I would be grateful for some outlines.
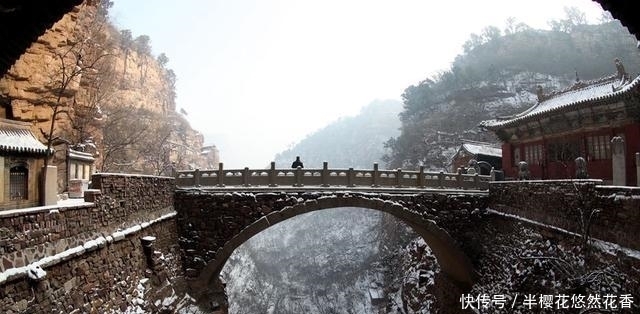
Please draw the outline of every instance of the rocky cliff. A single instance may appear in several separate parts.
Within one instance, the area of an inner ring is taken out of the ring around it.
[[[87,0],[63,17],[33,43],[0,80],[0,117],[32,123],[32,131],[43,143],[57,150],[50,163],[59,167],[59,191],[66,189],[66,156],[69,149],[89,151],[96,157],[96,169],[104,171],[140,172],[152,174],[169,174],[172,167],[182,168],[197,162],[203,139],[200,133],[192,129],[187,120],[175,111],[175,73],[165,67],[166,59],[156,58],[152,55],[148,37],[144,35],[134,39],[117,29],[109,22],[108,9],[102,1]],[[184,146],[189,148],[186,153],[175,153],[184,150]],[[150,163],[147,156],[153,156],[154,160]]]

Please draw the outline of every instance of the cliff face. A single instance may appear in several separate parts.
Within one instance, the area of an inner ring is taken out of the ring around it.
[[[105,10],[100,7],[99,1],[87,0],[67,14],[34,42],[0,80],[0,117],[32,123],[32,131],[42,142],[55,148],[56,152],[50,163],[59,167],[59,191],[66,190],[66,156],[69,149],[91,152],[96,158],[96,170],[103,171],[140,172],[151,174],[169,174],[172,167],[181,168],[196,164],[202,144],[202,135],[190,127],[188,121],[175,111],[175,74],[150,54],[149,37],[127,38],[110,24]],[[179,154],[174,151],[189,146],[189,154]],[[153,162],[147,161],[147,156],[153,156]]]

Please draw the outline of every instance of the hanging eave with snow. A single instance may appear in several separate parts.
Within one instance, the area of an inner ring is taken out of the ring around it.
[[[40,142],[31,131],[29,123],[5,119],[0,119],[0,155],[6,155],[25,154],[42,156],[51,155],[53,151]]]
[[[68,156],[70,159],[82,161],[93,163],[95,159],[91,153],[83,152],[71,149],[69,149],[68,154]]]
[[[464,152],[473,156],[482,155],[496,157],[501,157],[501,148],[496,146],[495,144],[486,143],[478,142],[465,142],[460,147],[457,154]]]

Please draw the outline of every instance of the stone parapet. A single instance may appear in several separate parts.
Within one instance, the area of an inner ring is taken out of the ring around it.
[[[0,273],[12,268],[24,266],[46,257],[55,255],[100,237],[106,237],[115,232],[156,219],[173,211],[173,179],[164,177],[115,175],[100,174],[94,176],[94,185],[102,190],[98,193],[92,193],[94,203],[60,208],[52,207],[27,209],[16,211],[0,212]]]
[[[533,180],[529,181],[515,181],[491,182],[489,192],[489,207],[500,212],[515,215],[582,235],[588,230],[589,236],[636,250],[640,249],[640,238],[632,236],[640,229],[640,188],[602,185],[602,180]]]
[[[166,269],[180,269],[181,266],[173,265],[164,269],[157,263],[150,268],[140,238],[148,236],[156,237],[154,255],[172,252],[171,258],[161,260],[171,264],[180,262],[179,256],[175,253],[177,246],[177,232],[174,218],[173,199],[174,178],[161,177],[101,174],[94,176],[94,188],[86,196],[93,203],[81,203],[77,206],[57,207],[53,206],[14,210],[0,213],[0,294],[0,307],[18,313],[26,310],[39,313],[64,312],[70,309],[80,309],[85,312],[100,311],[109,308],[126,308],[137,292],[138,282],[149,275],[147,269],[163,272],[158,278],[167,278]],[[41,282],[35,282],[26,275],[29,269],[36,266],[44,269],[47,273]]]

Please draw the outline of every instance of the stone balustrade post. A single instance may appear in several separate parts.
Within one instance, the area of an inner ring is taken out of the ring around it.
[[[200,187],[200,182],[201,174],[199,170],[200,169],[195,169],[193,173],[194,179],[194,186],[198,187],[199,185]]]
[[[276,176],[275,163],[273,160],[270,165],[269,177],[268,178],[270,187],[274,187],[278,185],[275,182]]]
[[[379,172],[378,163],[374,163],[373,166],[372,185],[372,187],[379,187],[378,181],[380,173],[379,175]]]
[[[480,178],[478,173],[476,173],[473,178],[474,182],[475,189],[478,190],[480,189]]]
[[[323,163],[323,168],[321,172],[321,186],[326,187],[328,187],[329,186],[328,181],[329,174],[328,167],[328,163],[329,162],[325,161]]]
[[[461,171],[456,174],[456,188],[464,188],[464,176]]]
[[[242,177],[243,185],[244,187],[250,186],[249,179],[250,174],[249,169],[248,167],[245,167],[243,171]]]
[[[302,179],[303,174],[302,171],[302,167],[298,166],[295,170],[295,182],[294,186],[299,187],[303,186]]]
[[[354,168],[349,168],[347,172],[347,182],[346,186],[348,187],[352,187],[356,185],[353,184]]]
[[[218,176],[218,187],[224,187],[224,173],[223,164],[224,163],[220,162],[218,168],[218,173],[217,178]]]
[[[143,249],[144,254],[146,258],[147,266],[148,268],[153,269],[155,265],[154,264],[153,258],[154,246],[154,242],[156,241],[156,237],[152,236],[146,236],[141,238],[141,241]]]
[[[444,172],[442,171],[441,170],[438,174],[438,187],[443,188],[444,186]]]
[[[402,174],[402,170],[401,168],[397,168],[396,173],[396,187],[400,188],[402,185],[401,186]]]
[[[419,171],[419,172],[417,175],[417,183],[416,181],[417,187],[421,188],[425,187],[425,181],[424,166],[420,166]]]
[[[625,149],[625,143],[623,138],[619,136],[616,136],[611,139],[612,171],[612,184],[615,185],[622,186],[626,185],[626,174],[625,155],[624,153]]]

